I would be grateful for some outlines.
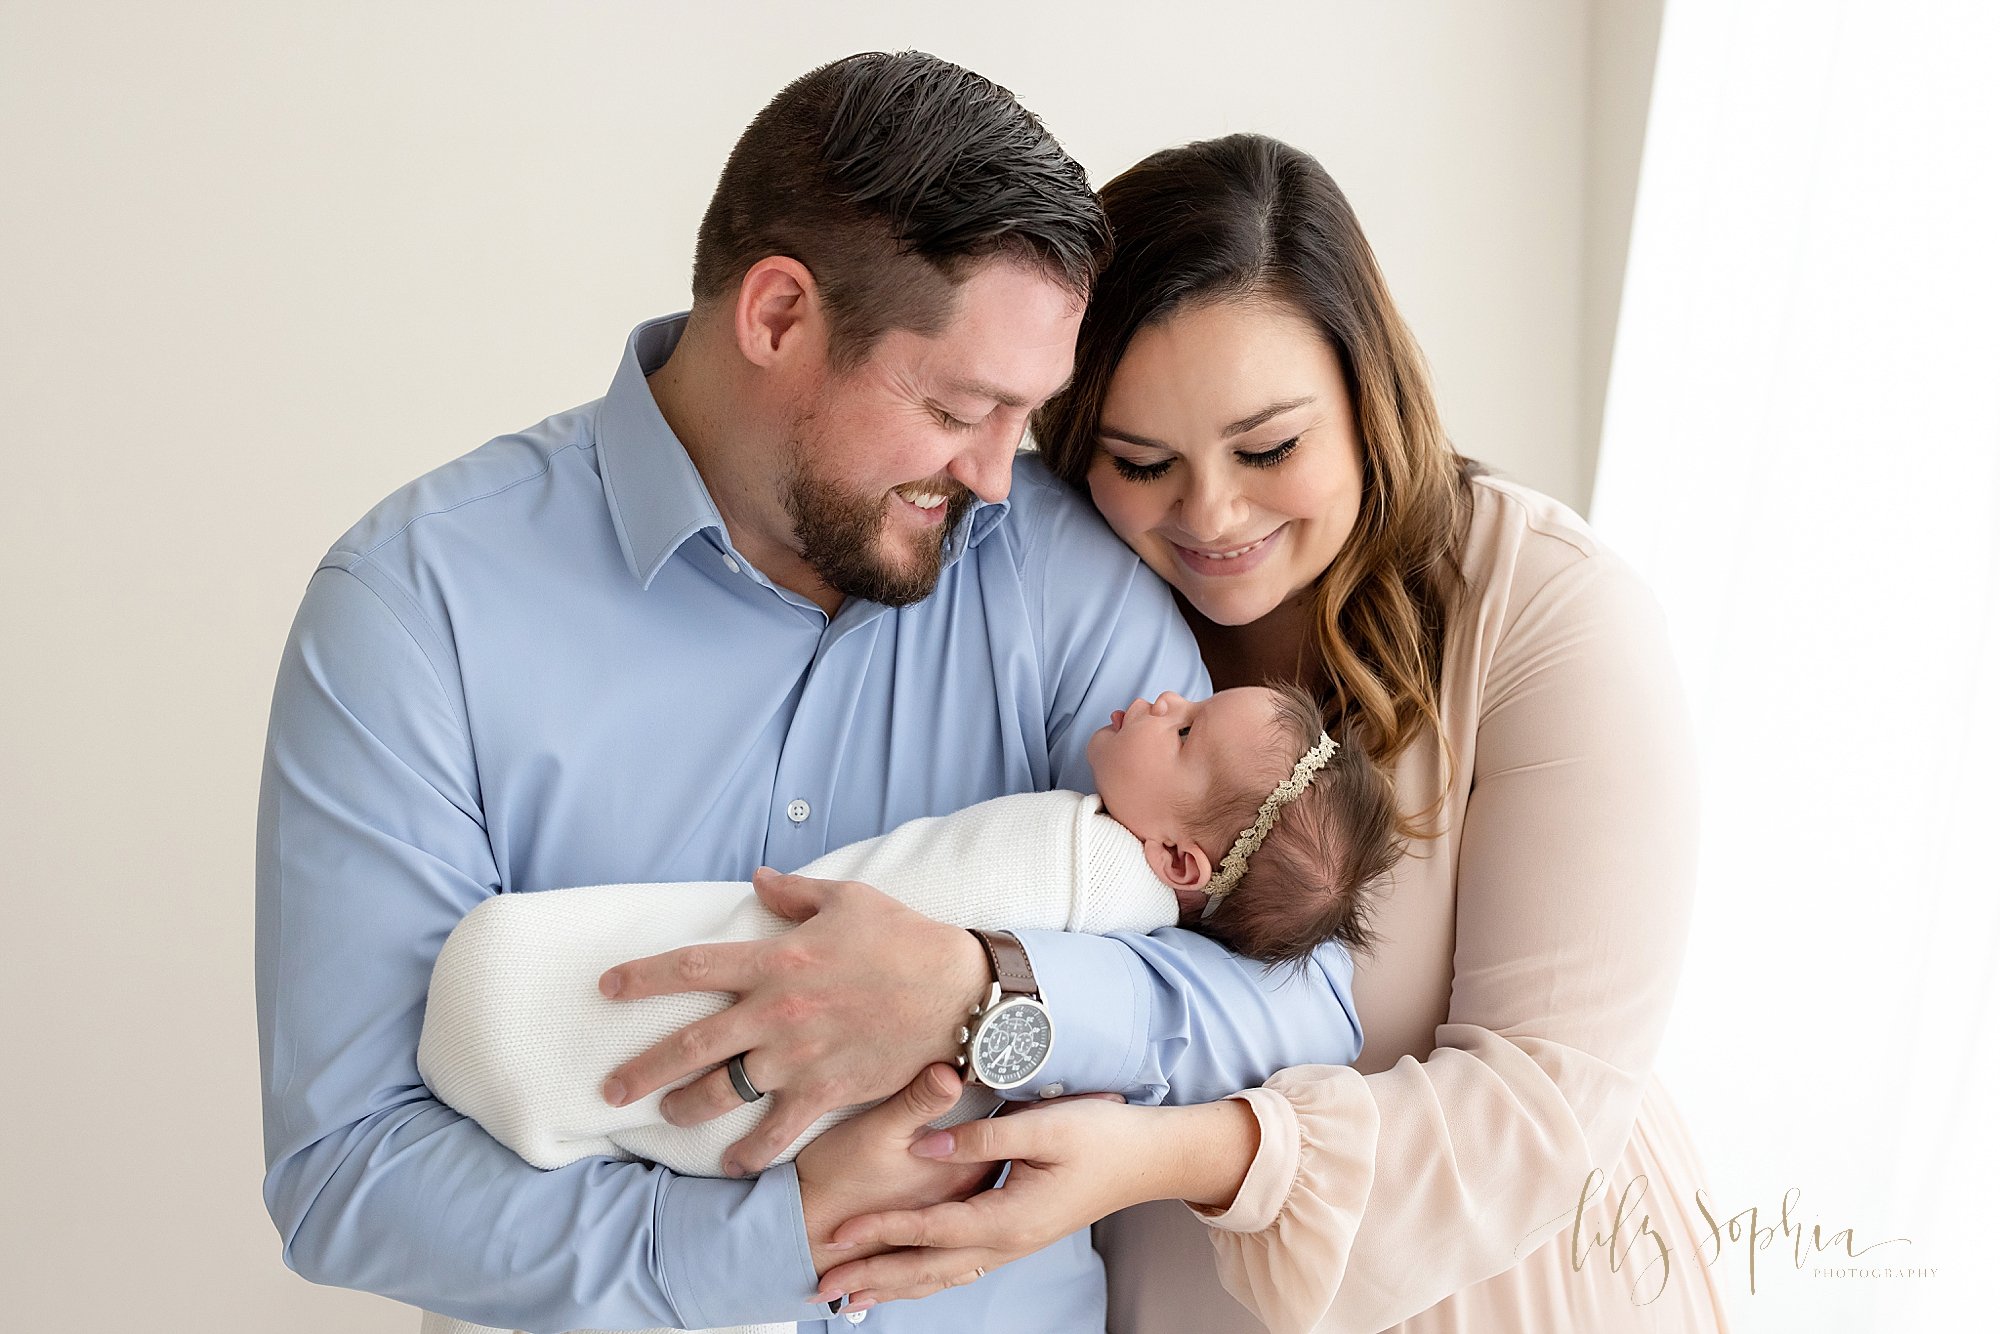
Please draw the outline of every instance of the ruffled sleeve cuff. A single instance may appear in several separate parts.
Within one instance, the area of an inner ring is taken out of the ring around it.
[[[1319,1327],[1346,1274],[1360,1220],[1373,1185],[1381,1115],[1364,1078],[1352,1067],[1311,1065],[1281,1069],[1261,1087],[1228,1095],[1249,1101],[1263,1137],[1235,1200],[1221,1213],[1189,1206],[1208,1228],[1222,1286],[1277,1334],[1299,1334]]]
[[[1261,1086],[1228,1095],[1249,1102],[1261,1129],[1260,1144],[1236,1197],[1227,1210],[1215,1211],[1188,1205],[1201,1222],[1221,1232],[1252,1234],[1295,1231],[1305,1215],[1315,1219],[1310,1229],[1345,1252],[1372,1186],[1381,1115],[1364,1077],[1350,1066],[1306,1065],[1281,1069]]]

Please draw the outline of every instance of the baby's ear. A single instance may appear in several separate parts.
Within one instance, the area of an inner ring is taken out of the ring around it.
[[[1198,889],[1210,880],[1211,870],[1207,855],[1199,846],[1191,842],[1185,845],[1154,839],[1144,841],[1144,851],[1149,865],[1160,880],[1177,889]]]

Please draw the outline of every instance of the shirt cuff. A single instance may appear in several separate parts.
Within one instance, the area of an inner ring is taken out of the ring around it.
[[[1249,1103],[1259,1123],[1260,1141],[1252,1162],[1235,1199],[1226,1210],[1215,1210],[1183,1201],[1201,1222],[1215,1229],[1243,1233],[1261,1232],[1273,1225],[1296,1177],[1300,1158],[1300,1135],[1296,1108],[1283,1093],[1268,1087],[1259,1087],[1226,1095]]]
[[[769,1167],[753,1180],[675,1176],[663,1191],[656,1215],[656,1244],[667,1293],[681,1323],[691,1330],[742,1324],[824,1321],[839,1308],[810,1300],[819,1283],[805,1229],[795,1165],[789,1162]]]
[[[1032,1081],[1000,1095],[1012,1100],[1086,1092],[1134,1093],[1146,1042],[1146,1025],[1151,999],[1135,952],[1113,939],[1092,934],[1047,930],[1015,931],[1028,957],[1039,993],[1051,1016],[1052,1040],[1048,1059]]]

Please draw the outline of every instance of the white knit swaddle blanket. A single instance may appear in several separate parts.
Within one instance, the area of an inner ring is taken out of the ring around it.
[[[726,1007],[728,995],[701,993],[612,1001],[600,996],[596,978],[615,964],[699,942],[767,939],[793,925],[761,905],[745,881],[600,886],[495,896],[476,907],[450,934],[434,966],[418,1054],[419,1070],[433,1092],[533,1165],[550,1170],[591,1156],[651,1160],[686,1175],[720,1177],[722,1153],[761,1122],[769,1103],[751,1103],[697,1126],[674,1127],[659,1117],[657,1092],[618,1109],[605,1104],[597,1090],[606,1074],[671,1032]],[[1102,812],[1096,796],[1059,791],[1001,797],[950,815],[913,821],[877,838],[837,849],[798,869],[803,876],[865,881],[934,919],[968,927],[1148,932],[1178,920],[1176,897],[1147,867],[1139,840]],[[1000,1100],[987,1089],[969,1089],[940,1128],[989,1114]],[[824,1115],[774,1161],[787,1162],[818,1135],[874,1104],[861,1104]],[[487,1334],[486,1328],[426,1312],[421,1334]],[[789,1323],[738,1327],[729,1334],[783,1334]]]

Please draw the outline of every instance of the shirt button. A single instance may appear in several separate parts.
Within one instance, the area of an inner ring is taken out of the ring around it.
[[[741,574],[741,565],[733,558],[725,555],[723,559],[726,566],[732,574]]]
[[[1064,1092],[1064,1086],[1058,1082],[1043,1086],[1039,1091],[1039,1096],[1043,1099],[1053,1099],[1062,1096]]]
[[[793,799],[786,808],[786,813],[791,822],[795,824],[801,824],[809,818],[811,811],[809,803],[802,799]]]

